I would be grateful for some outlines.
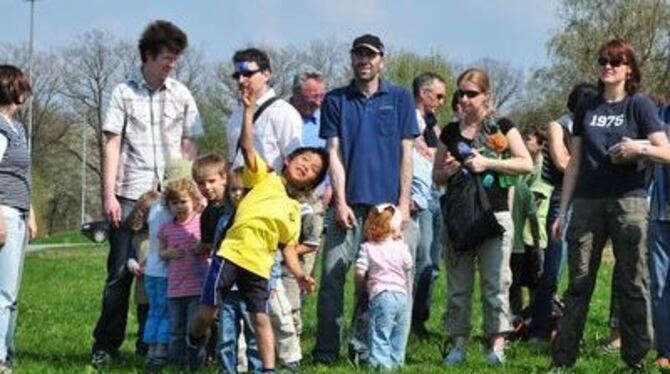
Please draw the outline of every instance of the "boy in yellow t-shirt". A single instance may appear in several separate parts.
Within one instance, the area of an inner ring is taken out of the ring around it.
[[[245,187],[250,189],[238,206],[232,223],[217,252],[224,260],[220,273],[218,289],[223,298],[228,293],[233,284],[237,284],[251,314],[264,372],[273,372],[275,362],[273,333],[268,313],[269,279],[277,248],[281,249],[287,266],[302,288],[309,292],[314,290],[314,280],[301,269],[295,248],[298,243],[301,225],[300,218],[300,204],[291,197],[299,193],[307,193],[324,180],[328,166],[328,155],[323,148],[304,147],[297,149],[286,158],[281,175],[277,175],[255,151],[252,133],[256,99],[249,89],[242,89],[242,98],[244,105],[243,125],[239,143],[245,164],[243,175]],[[197,329],[191,328],[190,346],[196,346],[203,340]]]

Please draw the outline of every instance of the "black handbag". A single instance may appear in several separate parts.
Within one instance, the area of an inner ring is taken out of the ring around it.
[[[480,176],[467,173],[461,171],[453,177],[449,184],[446,192],[440,199],[440,205],[450,245],[458,254],[475,248],[487,239],[500,236],[505,232],[504,228],[498,223],[485,190],[482,184]]]

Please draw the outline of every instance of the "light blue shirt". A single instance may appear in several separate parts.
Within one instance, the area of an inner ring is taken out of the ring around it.
[[[413,175],[411,185],[411,198],[420,209],[427,209],[432,196],[432,171],[433,167],[432,162],[424,157],[415,149],[413,151]]]
[[[325,147],[327,142],[319,137],[320,119],[320,111],[316,110],[312,116],[305,117],[305,116],[302,117],[303,123],[302,136],[302,140],[303,146],[318,147]]]

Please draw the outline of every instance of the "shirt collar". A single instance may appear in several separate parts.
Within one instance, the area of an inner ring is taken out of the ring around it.
[[[387,94],[389,91],[389,83],[380,77],[379,78],[379,86],[377,92],[376,92],[371,96],[375,96],[383,94]],[[352,79],[350,83],[349,88],[350,92],[360,95],[364,96],[363,94],[358,88],[355,83],[355,79]]]
[[[310,115],[304,116],[306,115],[301,115],[304,124],[312,124],[316,125],[319,123],[320,115],[320,110],[318,109]]]
[[[169,77],[166,79],[162,86],[155,90],[148,84],[142,72],[141,65],[133,71],[130,76],[129,81],[133,83],[136,87],[145,89],[149,92],[165,90],[169,89],[170,83],[171,78]]]
[[[273,88],[269,88],[263,95],[256,100],[256,103],[257,107],[263,105],[263,103],[264,103],[271,98],[276,96],[276,94]]]

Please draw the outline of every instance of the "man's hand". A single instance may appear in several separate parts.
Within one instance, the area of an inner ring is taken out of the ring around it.
[[[120,224],[121,220],[121,207],[116,196],[111,195],[104,198],[103,204],[104,212],[109,224],[116,228],[118,228]]]
[[[298,278],[297,278],[300,289],[304,290],[307,294],[312,294],[315,290],[315,282],[313,278],[312,277],[307,275],[303,275],[302,277]]]
[[[356,218],[354,213],[352,209],[344,202],[336,203],[335,206],[336,219],[339,225],[343,228],[347,230],[353,228],[356,224]]]
[[[402,224],[401,228],[403,232],[409,227],[410,221],[410,203],[407,201],[399,201],[398,206],[400,210],[402,218]]]
[[[256,98],[254,94],[250,88],[244,87],[241,91],[241,97],[243,106],[246,112],[250,113],[252,117],[256,110]]]
[[[443,168],[447,176],[450,177],[458,172],[461,167],[460,162],[447,151],[445,154],[444,159],[435,161],[439,161],[438,167]]]

